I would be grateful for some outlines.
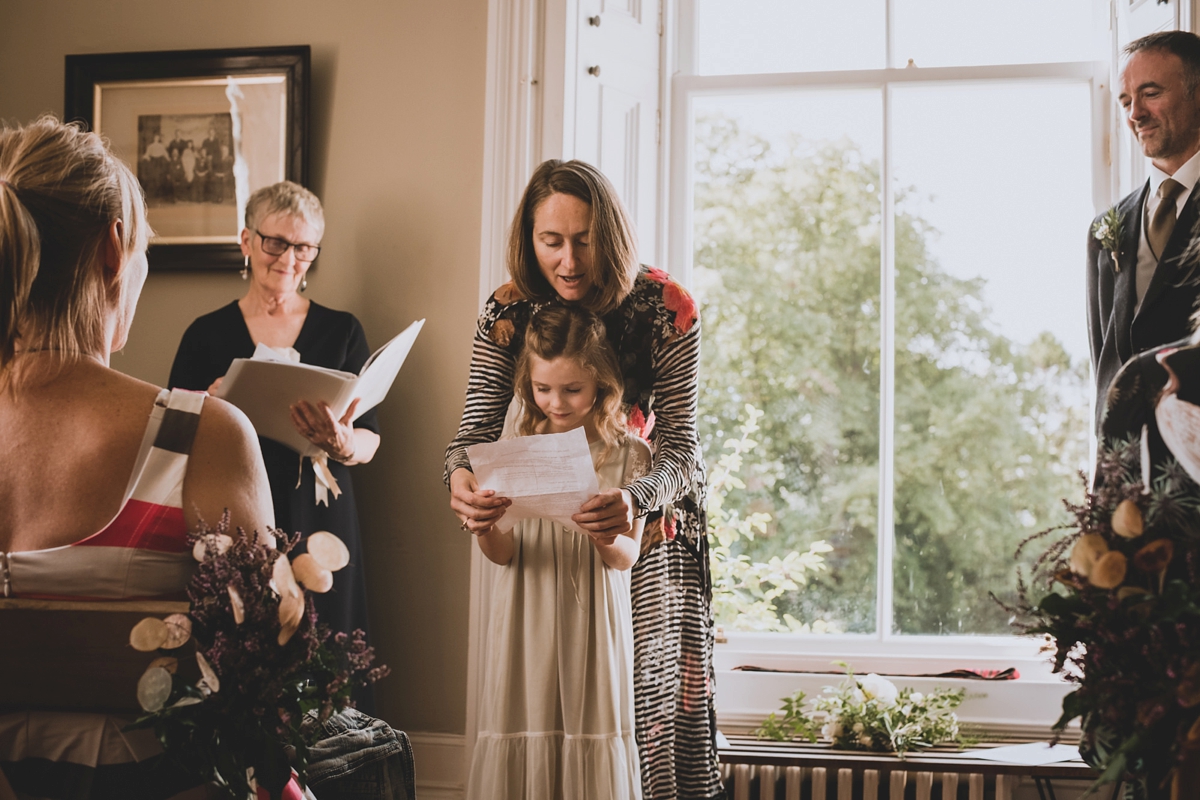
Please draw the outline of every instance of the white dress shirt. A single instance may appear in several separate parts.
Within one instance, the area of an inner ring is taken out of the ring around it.
[[[1139,307],[1158,264],[1158,259],[1151,250],[1148,239],[1149,224],[1160,202],[1158,191],[1162,183],[1169,178],[1173,178],[1185,188],[1176,198],[1176,219],[1184,207],[1200,178],[1200,152],[1197,152],[1172,175],[1167,174],[1152,164],[1149,165],[1149,186],[1144,205],[1141,223],[1142,227],[1138,250],[1136,273],[1136,284],[1137,300]]]

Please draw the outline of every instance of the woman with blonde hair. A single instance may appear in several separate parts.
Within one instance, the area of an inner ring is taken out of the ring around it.
[[[510,231],[507,262],[512,281],[499,288],[486,303],[476,330],[465,408],[458,433],[447,449],[445,477],[451,491],[451,506],[464,529],[479,535],[491,529],[510,502],[478,488],[465,447],[499,438],[513,394],[514,366],[531,316],[544,307],[560,304],[579,305],[601,317],[621,371],[624,405],[631,427],[654,447],[653,463],[647,474],[601,493],[584,504],[572,520],[594,538],[622,535],[644,518],[641,554],[631,573],[637,738],[644,798],[713,798],[725,796],[717,771],[712,661],[713,627],[705,515],[705,471],[696,424],[700,327],[696,303],[663,271],[639,265],[635,232],[610,182],[596,168],[583,162],[550,160],[537,167],[525,192]]]
[[[0,130],[0,431],[0,533],[0,594],[7,597],[117,599],[180,596],[194,566],[187,530],[202,519],[214,524],[227,509],[234,525],[260,531],[274,525],[267,480],[252,426],[236,408],[193,392],[164,390],[111,369],[110,354],[124,347],[147,271],[146,249],[149,232],[140,188],[128,168],[110,154],[100,137],[46,116],[26,126]],[[135,757],[123,748],[124,738],[103,714],[58,716],[33,713],[0,715],[0,767],[18,792],[38,797],[78,780],[96,796],[110,789],[120,796]],[[44,758],[50,767],[22,768]]]

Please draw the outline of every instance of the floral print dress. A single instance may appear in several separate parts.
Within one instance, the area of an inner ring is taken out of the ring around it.
[[[705,512],[705,468],[696,427],[700,328],[695,300],[663,271],[643,266],[628,297],[603,319],[624,378],[624,400],[631,425],[650,442],[654,452],[651,472],[625,486],[647,518],[642,555],[631,571],[634,643],[634,685],[637,735],[645,800],[687,800],[724,797],[716,757],[712,654],[713,627]],[[530,316],[552,301],[525,299],[510,282],[491,295],[478,320],[464,411],[457,436],[447,449],[445,478],[460,467],[471,467],[464,448],[471,444],[498,440],[513,393],[513,370]]]

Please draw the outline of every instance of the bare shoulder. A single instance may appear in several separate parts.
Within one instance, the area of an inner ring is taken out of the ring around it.
[[[234,470],[242,473],[253,472],[255,468],[263,471],[261,451],[255,430],[247,417],[240,409],[221,399],[209,396],[205,400],[200,416],[192,451],[192,458],[198,460],[198,466],[216,465],[225,470]]]
[[[227,445],[233,440],[254,441],[257,448],[256,434],[252,424],[243,412],[235,406],[219,398],[208,396],[205,400],[202,411],[197,436],[211,436],[216,437]]]
[[[185,499],[184,510],[190,526],[199,518],[212,523],[228,508],[232,523],[248,530],[261,530],[274,525],[270,491],[259,443],[253,427],[242,411],[222,400],[208,396],[204,402],[192,449],[184,491]]]

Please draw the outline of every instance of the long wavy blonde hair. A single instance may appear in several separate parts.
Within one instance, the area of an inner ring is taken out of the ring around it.
[[[533,315],[526,330],[523,348],[516,363],[514,387],[524,406],[518,429],[522,435],[533,435],[546,418],[534,401],[531,378],[531,357],[535,356],[545,361],[563,358],[576,362],[592,376],[597,384],[597,396],[592,410],[594,426],[604,445],[602,464],[616,448],[625,443],[627,435],[626,417],[622,407],[623,384],[616,356],[607,340],[604,323],[597,315],[580,306],[553,305],[544,308]]]

